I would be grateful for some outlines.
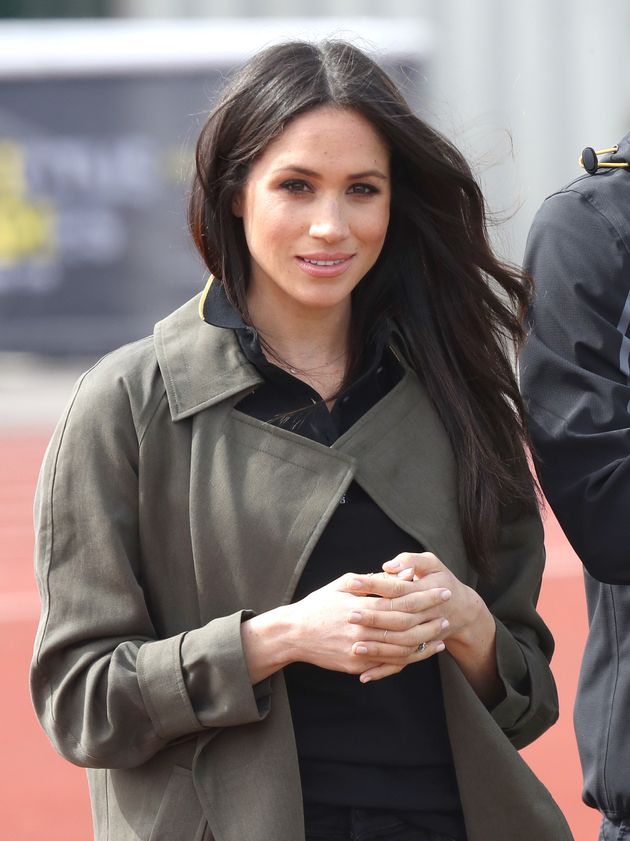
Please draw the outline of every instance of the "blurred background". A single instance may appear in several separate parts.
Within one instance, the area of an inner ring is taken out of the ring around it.
[[[579,174],[577,162],[583,146],[610,147],[630,128],[630,4],[577,0],[339,0],[117,0],[0,0],[0,597],[1,649],[8,689],[0,694],[0,786],[4,799],[2,836],[17,841],[41,837],[78,841],[90,837],[89,809],[83,772],[58,759],[35,724],[25,683],[38,607],[32,573],[31,500],[40,458],[77,375],[107,350],[151,332],[154,323],[201,288],[206,278],[186,234],[185,205],[195,139],[219,87],[230,70],[264,45],[286,38],[344,37],[373,52],[397,80],[421,115],[455,142],[468,157],[486,193],[497,250],[509,260],[520,262],[531,218],[545,196]],[[548,565],[540,606],[557,639],[555,666],[563,710],[558,726],[524,754],[567,812],[577,840],[595,839],[597,816],[580,803],[580,776],[571,723],[571,710],[586,625],[580,566],[552,518],[547,515]]]

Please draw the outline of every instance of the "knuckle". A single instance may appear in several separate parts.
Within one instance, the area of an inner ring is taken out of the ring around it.
[[[407,639],[409,644],[415,648],[423,641],[419,639],[420,634],[418,632],[418,628],[417,626],[407,631]]]
[[[436,618],[436,613],[429,613],[427,610],[417,612],[415,615],[416,624],[420,626],[432,621]]]
[[[363,616],[362,625],[369,627],[374,627],[376,624],[375,614],[371,610],[367,611],[363,610]]]
[[[422,609],[423,605],[423,595],[420,591],[417,591],[407,594],[406,601],[409,610],[417,615],[418,612]]]
[[[395,578],[393,582],[393,593],[394,597],[398,597],[407,594],[409,582],[403,579]]]
[[[397,631],[404,632],[410,629],[415,623],[413,617],[408,614],[403,613],[399,613],[396,618],[395,622]]]
[[[413,606],[410,602],[409,596],[405,595],[398,598],[400,599],[398,604],[399,610],[406,614],[410,614],[413,610]]]

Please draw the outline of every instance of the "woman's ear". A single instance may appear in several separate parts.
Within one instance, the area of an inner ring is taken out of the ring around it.
[[[243,217],[243,201],[242,190],[239,190],[233,197],[231,206],[233,214],[237,217]]]

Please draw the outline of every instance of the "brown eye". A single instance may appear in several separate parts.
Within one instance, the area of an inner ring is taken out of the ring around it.
[[[371,195],[376,194],[380,191],[377,188],[370,184],[362,183],[358,183],[360,184],[355,184],[350,187],[349,192],[358,195]]]
[[[281,187],[289,192],[294,193],[299,193],[306,192],[310,190],[309,185],[305,181],[298,179],[293,179],[282,182]]]

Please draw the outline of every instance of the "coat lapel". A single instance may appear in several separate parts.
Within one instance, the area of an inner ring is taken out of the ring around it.
[[[329,520],[354,473],[354,460],[348,456],[241,414],[225,401],[217,411],[199,413],[193,420],[191,488],[190,492],[193,547],[202,623],[231,609],[245,608],[261,612],[290,601],[307,559]],[[221,523],[220,529],[212,528],[215,523]]]
[[[356,480],[394,522],[419,541],[426,550],[434,552],[459,579],[469,584],[476,578],[468,563],[461,536],[457,502],[456,465],[447,435],[436,411],[425,390],[413,372],[408,370],[400,383],[335,443],[333,448],[357,460]]]

